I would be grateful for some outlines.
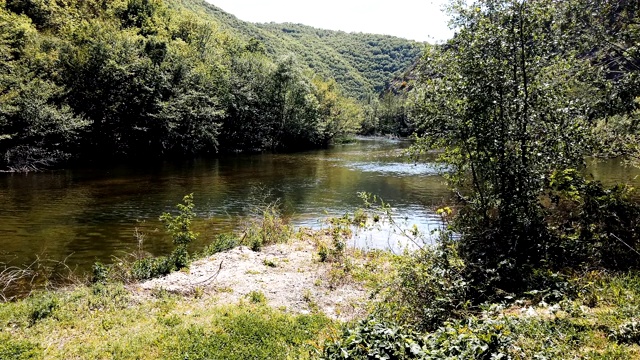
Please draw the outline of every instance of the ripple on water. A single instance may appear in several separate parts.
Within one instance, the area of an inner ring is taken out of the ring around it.
[[[424,175],[439,175],[444,170],[443,166],[432,163],[423,163],[415,164],[395,162],[390,163],[370,162],[355,162],[347,164],[347,168],[358,171],[380,173],[380,174],[401,176]]]

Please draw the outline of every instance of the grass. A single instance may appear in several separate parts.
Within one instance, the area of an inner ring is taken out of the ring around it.
[[[160,289],[145,297],[117,284],[100,282],[67,290],[35,292],[25,299],[0,304],[0,359],[188,359],[300,359],[320,357],[325,341],[343,325],[328,318],[320,312],[311,291],[305,291],[302,296],[312,314],[296,315],[268,307],[264,293],[257,291],[249,293],[236,305],[218,305],[216,296],[207,296],[202,288],[190,295],[174,295]],[[589,273],[576,276],[571,282],[572,293],[558,303],[546,304],[536,297],[497,304],[486,304],[483,312],[470,312],[465,318],[449,322],[430,333],[422,333],[423,349],[434,358],[474,358],[460,351],[483,349],[513,359],[640,359],[640,273],[618,274]],[[325,249],[329,255],[323,263],[330,267],[326,278],[316,280],[315,286],[326,284],[337,287],[346,282],[358,282],[386,300],[373,310],[375,315],[397,320],[392,300],[384,296],[408,258],[381,251],[365,252],[341,247],[342,228],[334,227],[330,231],[299,235],[317,243],[318,250]],[[198,256],[210,255],[241,243],[237,238],[227,236],[220,238]],[[285,234],[290,237],[289,228],[276,220],[262,225],[282,243]],[[256,229],[261,245],[272,243],[260,231]],[[265,259],[263,265],[270,267],[279,266],[273,259]]]
[[[82,358],[105,359],[208,359],[213,358],[236,359],[270,359],[311,358],[323,338],[324,332],[335,324],[321,314],[303,315],[290,315],[268,307],[261,302],[243,303],[233,306],[217,306],[214,299],[195,299],[159,292],[151,299],[138,299],[120,285],[95,285],[66,292],[47,292],[36,294],[22,301],[0,304],[0,359],[59,359]]]

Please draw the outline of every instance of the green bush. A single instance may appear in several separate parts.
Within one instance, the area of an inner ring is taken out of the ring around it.
[[[56,296],[52,293],[43,293],[32,298],[30,302],[29,317],[30,324],[33,325],[37,322],[53,316],[55,312],[60,306],[59,302]]]
[[[231,234],[219,234],[212,243],[205,247],[197,256],[201,257],[205,257],[213,255],[217,253],[222,252],[233,249],[239,245],[240,241],[235,235]]]
[[[91,282],[94,283],[104,283],[108,280],[109,276],[109,266],[105,265],[101,262],[97,262],[93,264],[92,269],[92,273]]]
[[[574,169],[554,173],[550,178],[548,195],[547,221],[551,233],[557,239],[548,247],[549,259],[555,267],[593,267],[616,270],[640,269],[640,230],[640,204],[631,200],[632,189],[624,186],[604,187],[600,182],[587,180]]]
[[[260,251],[265,246],[281,243],[287,243],[292,237],[294,232],[292,227],[281,215],[276,203],[272,203],[257,211],[254,217],[249,220],[244,230],[245,234],[242,243],[248,246],[254,251]]]
[[[508,325],[503,320],[494,320],[488,319],[480,320],[472,317],[466,320],[455,323],[447,323],[442,327],[431,333],[426,336],[424,341],[425,345],[423,349],[425,355],[424,359],[448,359],[452,360],[483,359],[496,359],[511,358],[508,354],[509,346],[513,341]]]
[[[324,350],[322,358],[327,360],[338,359],[420,359],[424,358],[424,353],[422,350],[424,343],[420,335],[409,328],[383,322],[373,318],[369,318],[358,323],[353,329],[345,328],[340,338],[325,344]]]
[[[153,258],[145,258],[135,261],[131,269],[131,274],[134,279],[141,280],[146,280],[166,275],[176,270],[175,263],[171,257],[157,257]]]
[[[141,280],[150,279],[168,274],[173,271],[182,269],[188,266],[190,262],[190,256],[187,249],[188,244],[197,239],[199,234],[192,231],[191,226],[192,221],[195,216],[193,198],[193,194],[184,196],[183,200],[184,204],[178,204],[177,207],[179,211],[178,215],[174,216],[168,213],[163,214],[160,219],[171,236],[173,242],[176,246],[168,257],[146,258],[136,260],[133,264],[131,270],[131,274],[134,279]]]
[[[635,318],[630,321],[624,323],[617,328],[609,333],[609,338],[613,339],[619,343],[634,344],[640,345],[640,318]]]
[[[16,360],[39,359],[43,358],[42,354],[42,350],[39,345],[23,340],[13,340],[9,334],[0,333],[0,359],[12,360]]]
[[[427,247],[412,254],[400,258],[398,265],[398,274],[391,286],[391,291],[386,306],[391,306],[388,310],[392,313],[397,312],[399,317],[405,321],[423,330],[433,330],[442,324],[445,320],[459,316],[464,315],[468,307],[469,287],[464,277],[465,265],[457,252],[457,245],[450,241],[445,241],[432,248]]]

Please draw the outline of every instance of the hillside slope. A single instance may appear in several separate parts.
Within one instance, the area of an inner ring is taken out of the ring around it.
[[[334,78],[347,94],[358,99],[365,99],[376,93],[383,91],[394,77],[414,64],[421,55],[424,44],[391,36],[357,33],[317,29],[309,26],[288,23],[282,24],[271,23],[265,24],[255,24],[243,21],[215,6],[202,0],[172,0],[173,3],[212,18],[225,29],[248,40],[255,39],[262,45],[267,53],[277,57],[294,53],[301,64],[327,79]]]

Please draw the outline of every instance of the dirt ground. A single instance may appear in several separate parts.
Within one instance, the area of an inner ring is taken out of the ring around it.
[[[249,293],[260,292],[264,294],[268,305],[294,313],[308,313],[312,311],[320,311],[330,317],[338,320],[347,321],[363,316],[366,312],[368,294],[363,286],[353,281],[347,281],[337,285],[329,280],[330,264],[319,262],[315,246],[308,240],[289,244],[279,244],[266,247],[259,252],[255,252],[246,247],[241,247],[192,263],[188,272],[175,272],[165,277],[151,280],[137,285],[132,290],[142,296],[150,296],[155,291],[162,289],[170,292],[207,297],[216,297],[219,304],[237,303],[241,301],[249,301]]]

